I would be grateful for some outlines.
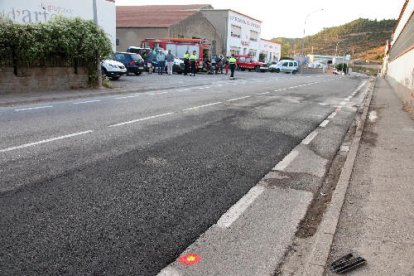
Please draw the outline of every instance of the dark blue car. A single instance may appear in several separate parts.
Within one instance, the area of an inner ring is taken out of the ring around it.
[[[127,73],[133,73],[137,75],[140,75],[144,70],[144,61],[143,59],[139,54],[126,52],[116,52],[113,57],[113,59],[120,62],[124,64],[127,69]]]

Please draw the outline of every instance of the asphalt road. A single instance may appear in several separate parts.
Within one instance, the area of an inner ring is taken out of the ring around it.
[[[143,78],[125,77],[123,82],[151,81],[155,87],[166,87],[156,91],[141,92],[119,95],[5,108],[0,109],[0,275],[154,275],[177,258],[180,253],[212,225],[277,163],[332,113],[340,102],[344,101],[361,82],[359,78],[325,75],[302,75],[239,73],[237,80],[231,81],[223,76],[147,76]]]

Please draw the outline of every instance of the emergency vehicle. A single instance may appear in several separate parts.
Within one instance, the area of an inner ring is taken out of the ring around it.
[[[237,68],[241,70],[242,71],[248,70],[250,71],[254,70],[258,72],[264,72],[268,71],[268,67],[266,63],[260,62],[255,59],[256,58],[251,56],[245,55],[234,55],[237,60]]]
[[[162,38],[158,39],[148,38],[143,40],[141,44],[142,48],[147,48],[156,49],[161,48],[167,51],[170,50],[173,55],[177,57],[182,59],[187,50],[191,55],[193,51],[197,52],[198,67],[200,71],[203,67],[204,60],[208,60],[209,56],[210,44],[207,44],[206,40],[202,39],[178,38]]]

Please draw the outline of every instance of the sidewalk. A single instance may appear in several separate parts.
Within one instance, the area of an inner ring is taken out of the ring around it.
[[[413,275],[414,271],[414,120],[403,110],[400,100],[385,80],[378,79],[369,111],[369,118],[366,123],[355,164],[328,261],[327,266],[336,259],[348,253],[355,253],[367,260],[366,265],[345,275]],[[338,275],[326,269],[326,275]]]

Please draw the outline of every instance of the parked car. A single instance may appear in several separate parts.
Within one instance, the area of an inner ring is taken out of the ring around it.
[[[119,62],[115,60],[107,59],[106,59],[101,62],[101,70],[103,75],[105,75],[111,79],[116,80],[120,78],[123,75],[127,73],[127,70],[123,63]]]
[[[296,74],[299,70],[299,65],[297,61],[289,60],[282,60],[277,63],[278,64],[273,64],[269,66],[269,71],[278,73],[282,72]]]
[[[124,65],[127,69],[127,73],[133,73],[137,75],[140,75],[144,70],[144,61],[142,57],[138,54],[134,53],[122,52],[116,52],[114,55],[114,59],[124,64]]]
[[[257,61],[254,57],[246,55],[235,55],[235,57],[237,61],[237,68],[242,71],[248,70],[250,71],[254,70],[258,72],[266,72],[268,69],[268,64]]]
[[[181,74],[183,73],[185,68],[184,67],[184,61],[178,58],[175,58],[174,61],[173,68],[173,72],[178,73],[176,74]],[[158,63],[155,57],[154,57],[152,61],[152,64],[153,72],[156,72],[158,67]],[[164,71],[167,72],[167,66],[165,65]],[[148,70],[147,68],[146,70]]]

